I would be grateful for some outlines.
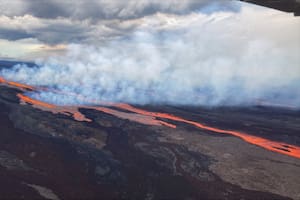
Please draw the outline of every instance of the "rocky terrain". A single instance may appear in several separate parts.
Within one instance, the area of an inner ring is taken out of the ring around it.
[[[55,113],[33,107],[29,102],[21,104],[17,94],[24,92],[20,88],[0,84],[0,195],[2,199],[156,199],[300,199],[300,159],[295,157],[272,151],[247,142],[240,138],[199,128],[187,123],[156,117],[156,120],[163,120],[162,126],[155,124],[151,125],[135,119],[142,116],[135,114],[133,118],[130,111],[126,111],[127,115],[118,113],[118,109],[112,114],[88,108],[79,108],[80,112],[92,121],[76,121],[73,117],[59,113]],[[282,147],[282,151],[293,151],[292,146],[298,147],[300,143],[300,111],[261,107],[245,108],[207,108],[195,107],[157,106],[136,106],[147,111],[168,113],[190,120],[201,122],[207,125],[228,130],[242,131],[254,136],[291,145],[287,147]],[[164,123],[170,123],[174,126],[164,126]]]

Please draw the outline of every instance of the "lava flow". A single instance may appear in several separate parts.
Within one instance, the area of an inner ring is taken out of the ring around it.
[[[159,120],[152,116],[140,114],[134,113],[128,113],[119,111],[104,107],[87,107],[96,110],[113,115],[118,117],[122,119],[126,119],[137,122],[142,124],[151,125],[163,125],[172,128],[176,128],[176,126],[172,124]]]
[[[23,90],[31,90],[31,91],[35,90],[35,88],[31,86],[24,84],[16,82],[10,81],[5,80],[3,77],[0,77],[0,83],[6,84],[13,87],[16,87]]]
[[[273,141],[256,136],[250,135],[249,134],[236,131],[226,130],[221,129],[212,127],[196,122],[184,119],[183,118],[168,114],[164,113],[152,112],[147,111],[133,107],[127,104],[116,104],[115,106],[122,109],[136,113],[149,116],[165,119],[181,122],[193,125],[201,129],[202,129],[218,133],[227,134],[235,136],[240,138],[247,142],[264,148],[268,150],[276,152],[294,157],[299,158],[300,158],[300,147],[280,142]]]
[[[36,100],[33,99],[26,96],[22,94],[17,94],[17,97],[24,103],[28,103],[34,105],[38,107],[41,107],[50,109],[54,109],[57,107],[54,105],[50,104]]]
[[[169,114],[156,112],[151,112],[137,108],[127,104],[119,104],[107,103],[103,105],[107,105],[130,112],[123,112],[119,110],[115,110],[110,108],[98,106],[59,106],[51,104],[36,100],[22,94],[16,94],[22,103],[27,103],[32,105],[37,108],[57,114],[61,114],[71,116],[76,120],[79,121],[91,122],[92,120],[83,115],[79,110],[79,108],[91,109],[107,113],[120,118],[125,119],[148,125],[166,126],[172,128],[176,128],[176,125],[160,120],[161,119],[165,119],[184,123],[189,124],[201,129],[213,132],[232,135],[240,138],[247,142],[271,151],[276,152],[297,158],[300,158],[300,147],[294,145],[290,145],[285,143],[273,141],[263,138],[238,131],[226,130],[213,127],[200,123]],[[19,88],[22,90],[28,90],[32,91],[39,89],[30,86],[14,82],[8,81],[1,77],[0,78],[0,83]]]
[[[80,112],[79,112],[77,107],[67,106],[58,106],[40,101],[36,100],[22,94],[17,94],[17,97],[20,99],[21,103],[26,104],[24,103],[30,104],[34,107],[45,111],[49,111],[53,113],[54,114],[61,114],[65,115],[70,116],[72,115],[74,119],[78,121],[82,121],[91,122],[91,120],[87,118]]]
[[[61,114],[69,116],[71,116],[77,121],[93,122],[92,121],[92,120],[88,118],[79,111],[79,108],[91,109],[107,113],[122,119],[126,119],[147,125],[153,125],[160,126],[162,125],[167,126],[172,128],[176,128],[177,127],[173,125],[163,121],[155,119],[155,117],[133,113],[128,113],[115,110],[106,107],[96,106],[83,106],[79,107],[71,106],[58,106],[40,101],[31,98],[22,94],[17,94],[17,96],[21,101],[23,103],[31,104],[32,106],[40,109],[45,111],[49,111],[55,114]]]

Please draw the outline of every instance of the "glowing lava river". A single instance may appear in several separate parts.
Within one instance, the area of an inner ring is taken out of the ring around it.
[[[156,112],[152,112],[137,108],[127,104],[119,103],[100,103],[101,106],[60,106],[40,101],[29,97],[21,93],[17,94],[21,104],[29,104],[36,108],[56,114],[61,114],[73,117],[75,120],[85,122],[92,122],[92,120],[88,118],[83,114],[79,110],[79,108],[90,109],[95,110],[109,114],[118,117],[122,119],[127,119],[139,123],[147,125],[160,126],[164,126],[175,129],[177,126],[174,124],[170,123],[170,121],[183,123],[191,125],[203,130],[218,133],[231,135],[240,138],[245,141],[249,143],[263,148],[268,150],[293,157],[300,159],[300,147],[281,142],[274,141],[257,136],[255,136],[242,132],[231,130],[227,130],[209,126],[198,122],[189,120],[173,115],[165,113]],[[15,82],[5,80],[4,78],[0,77],[0,83],[13,87],[17,88],[25,92],[30,92],[42,90],[45,90],[45,88],[34,87],[27,85]],[[167,122],[162,120],[164,119],[169,121]],[[69,94],[72,95],[77,95],[75,94]]]

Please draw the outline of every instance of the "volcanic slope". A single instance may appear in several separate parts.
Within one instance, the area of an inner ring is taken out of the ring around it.
[[[243,108],[216,108],[157,106],[135,106],[124,104],[115,104],[93,107],[59,107],[32,99],[23,92],[36,89],[18,84],[9,84],[2,79],[0,94],[0,196],[4,198],[28,198],[69,199],[80,198],[91,199],[100,197],[104,199],[300,199],[299,187],[300,160],[297,156],[299,147],[300,119],[299,111],[263,107]],[[264,140],[264,145],[274,144],[278,151],[260,146],[234,134],[228,134],[227,131],[244,133],[259,141]],[[197,127],[195,123],[203,125]]]

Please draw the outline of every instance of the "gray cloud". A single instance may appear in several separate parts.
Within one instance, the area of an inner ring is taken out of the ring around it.
[[[79,43],[83,41],[87,37],[85,34],[87,30],[88,27],[80,26],[74,26],[70,24],[63,24],[56,23],[58,24],[50,24],[45,27],[35,29],[33,33],[37,39],[44,42],[48,44],[71,43]]]
[[[8,0],[1,0],[0,2],[1,10],[4,15],[11,16],[29,14],[41,18],[53,18],[62,17],[82,20],[88,18],[96,20],[99,19],[132,19],[154,14],[158,12],[178,14],[186,14],[189,12],[197,10],[213,3],[219,3],[219,9],[237,9],[227,0],[163,0],[165,1],[157,0],[126,0],[128,1],[120,0],[76,0],[78,1],[68,0],[63,1],[57,0]]]
[[[14,40],[30,38],[34,38],[44,43],[52,45],[62,43],[96,43],[100,44],[103,41],[129,35],[141,27],[147,25],[146,21],[156,20],[155,27],[159,29],[167,24],[167,20],[163,17],[157,15],[173,15],[172,18],[178,18],[198,12],[207,13],[226,10],[235,11],[239,9],[239,5],[227,0],[163,0],[131,0],[127,1],[119,0],[79,0],[75,1],[71,0],[62,1],[58,0],[0,0],[0,35],[0,39]]]
[[[67,9],[72,6],[72,2],[66,3],[67,1],[40,0],[25,0],[24,10],[26,14],[29,14],[39,18],[50,18],[65,17],[69,17],[70,15],[70,11],[72,11]]]
[[[63,19],[42,19],[31,16],[25,15],[27,16],[13,17],[0,16],[0,38],[8,40],[16,40],[30,38],[34,38],[44,43],[51,45],[65,43],[63,44],[74,43],[100,43],[108,39],[129,34],[136,28],[140,25],[140,22],[135,20],[119,21],[113,20],[103,21],[96,23],[92,23],[89,21],[73,20],[65,18]]]
[[[1,75],[8,79],[35,85],[43,85],[61,90],[66,93],[76,93],[89,99],[134,103],[155,103],[213,105],[229,105],[252,104],[259,99],[287,104],[300,105],[300,93],[296,86],[300,84],[299,51],[299,21],[285,14],[248,7],[239,8],[239,4],[227,1],[189,0],[176,1],[170,0],[109,1],[99,0],[80,1],[36,0],[0,0],[0,38],[8,40],[26,39],[51,45],[77,43],[68,47],[67,55],[61,56],[52,56],[48,59],[38,61],[39,67],[17,66],[10,70],[1,71]],[[52,103],[62,104],[87,103],[71,96],[45,92],[28,94],[35,98]],[[45,50],[52,53],[57,50],[61,53],[65,48],[54,48]],[[39,55],[38,51],[32,55]]]
[[[0,30],[0,38],[4,38],[8,40],[18,40],[26,38],[30,38],[35,37],[34,35],[26,32],[27,31],[21,30],[8,29],[1,27]]]
[[[295,18],[285,14],[278,15],[249,8],[237,14],[227,13],[219,13],[213,16],[199,15],[190,15],[185,18],[180,17],[168,18],[167,28],[162,31],[152,31],[153,24],[149,22],[149,26],[143,26],[128,37],[105,42],[101,45],[70,45],[66,56],[55,56],[45,60],[37,62],[40,67],[33,68],[20,65],[8,70],[1,71],[1,75],[8,79],[22,82],[32,85],[42,85],[61,90],[64,94],[75,93],[81,95],[87,99],[144,104],[151,103],[213,105],[248,105],[255,104],[257,100],[300,106],[300,92],[296,86],[300,85],[299,30],[299,21]],[[59,104],[85,104],[82,98],[43,91],[44,92],[28,94],[33,97],[47,102]],[[181,29],[173,29],[174,24]],[[247,23],[247,28],[240,26]],[[165,27],[159,24],[160,28]],[[254,14],[258,18],[253,18]]]
[[[69,43],[72,42],[81,42],[86,36],[85,35],[90,28],[88,24],[86,24],[79,22],[74,22],[67,19],[55,20],[41,20],[41,19],[26,15],[27,16],[16,17],[12,17],[0,16],[0,38],[8,40],[17,40],[30,38],[34,38],[38,40],[47,44]]]

